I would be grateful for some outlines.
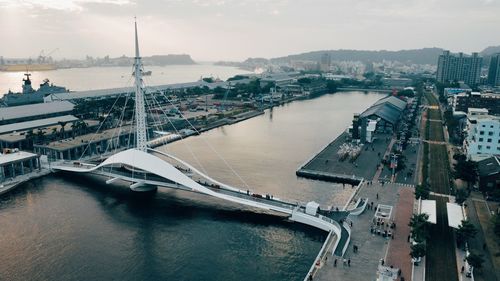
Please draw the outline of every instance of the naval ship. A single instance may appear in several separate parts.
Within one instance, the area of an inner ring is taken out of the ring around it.
[[[22,92],[15,93],[9,90],[9,92],[4,95],[1,100],[3,106],[14,106],[39,103],[44,103],[44,97],[50,94],[56,93],[60,93],[69,92],[69,90],[64,87],[57,86],[50,84],[48,79],[45,79],[40,86],[38,90],[34,90],[32,86],[32,82],[30,79],[31,74],[25,73],[26,78],[23,79]]]

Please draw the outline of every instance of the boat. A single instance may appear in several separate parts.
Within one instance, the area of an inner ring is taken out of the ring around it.
[[[50,83],[49,79],[44,79],[38,90],[33,89],[32,82],[30,78],[31,74],[25,73],[26,78],[23,79],[22,92],[17,92],[17,93],[10,91],[3,96],[1,100],[5,106],[16,106],[29,104],[42,103],[44,102],[44,97],[51,94],[55,93],[59,93],[70,92],[65,87],[57,86]]]

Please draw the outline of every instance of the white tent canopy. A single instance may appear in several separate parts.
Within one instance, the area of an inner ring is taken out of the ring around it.
[[[465,220],[462,210],[462,208],[460,205],[453,203],[446,203],[448,218],[448,223],[450,227],[457,228],[461,225],[462,220]]]
[[[424,213],[428,215],[429,216],[428,221],[433,224],[436,224],[437,217],[436,210],[436,201],[434,200],[421,200],[420,207],[420,213]]]

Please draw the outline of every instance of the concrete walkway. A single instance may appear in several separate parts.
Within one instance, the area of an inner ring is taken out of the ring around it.
[[[413,213],[414,197],[413,189],[407,188],[400,189],[400,197],[395,209],[395,216],[394,220],[396,224],[397,235],[395,235],[393,240],[391,241],[386,261],[388,265],[392,265],[401,270],[401,277],[403,277],[407,280],[411,280],[412,268],[410,254],[410,244],[408,241],[408,237],[410,234],[410,228],[408,224]]]
[[[349,216],[353,223],[351,242],[344,258],[352,260],[350,266],[344,265],[341,259],[337,257],[337,267],[334,266],[335,257],[330,256],[317,273],[314,280],[337,280],[348,281],[371,280],[376,280],[378,266],[381,259],[385,260],[390,243],[395,240],[388,239],[371,233],[370,229],[377,204],[383,204],[396,206],[400,196],[399,194],[401,190],[406,190],[412,193],[412,189],[398,184],[387,183],[382,186],[376,182],[372,185],[363,184],[356,197],[369,198],[369,202],[374,202],[374,210],[367,210],[359,216]],[[359,249],[357,253],[352,252],[355,244]],[[394,233],[396,238],[399,234],[399,225]],[[412,212],[413,205],[411,203],[407,208]],[[408,223],[401,222],[401,228],[404,229],[404,225]],[[411,268],[407,274],[411,276]],[[410,259],[409,254],[405,260]],[[406,236],[402,234],[404,238],[406,242]],[[379,199],[376,198],[378,192]],[[401,211],[406,208],[402,207]]]

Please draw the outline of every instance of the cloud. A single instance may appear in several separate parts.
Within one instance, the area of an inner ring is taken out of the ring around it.
[[[121,5],[125,5],[134,4],[129,0],[26,0],[22,1],[16,0],[0,0],[0,6],[3,6],[12,8],[16,7],[27,8],[50,9],[58,10],[75,11],[82,11],[85,4],[102,4]]]

